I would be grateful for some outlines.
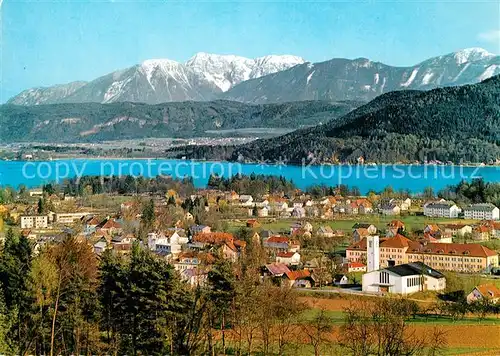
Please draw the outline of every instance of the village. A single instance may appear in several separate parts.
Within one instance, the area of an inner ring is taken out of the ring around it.
[[[419,292],[431,291],[440,292],[446,289],[445,272],[465,276],[482,275],[492,279],[500,272],[498,260],[500,233],[499,209],[491,204],[469,205],[462,210],[454,202],[441,199],[368,197],[334,195],[315,198],[297,189],[292,197],[281,194],[264,194],[260,197],[215,189],[199,189],[184,197],[172,189],[160,194],[107,194],[79,196],[65,194],[44,188],[24,191],[25,201],[1,205],[0,212],[5,231],[8,223],[33,242],[35,254],[45,245],[59,242],[68,234],[89,245],[97,256],[108,250],[121,255],[129,254],[135,242],[169,262],[180,274],[182,279],[192,286],[203,285],[217,256],[235,263],[249,248],[261,251],[261,280],[270,279],[276,284],[301,289],[331,288],[351,293],[410,295]],[[500,298],[500,291],[493,282],[465,291],[469,300],[484,297],[495,301]],[[92,203],[97,198],[101,203]]]

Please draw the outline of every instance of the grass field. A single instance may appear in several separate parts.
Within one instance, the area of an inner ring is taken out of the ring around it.
[[[409,320],[409,324],[416,333],[423,333],[427,332],[432,328],[436,327],[445,332],[447,344],[446,355],[500,355],[500,318],[496,317],[489,317],[483,320],[473,317],[455,321],[447,317],[428,317],[418,316],[414,319]],[[303,295],[300,299],[307,305],[307,308],[299,318],[301,323],[312,319],[322,309],[326,311],[328,316],[331,318],[334,326],[334,331],[332,335],[332,340],[336,340],[336,333],[343,322],[343,308],[373,297],[368,297],[337,295],[326,298],[311,297]]]

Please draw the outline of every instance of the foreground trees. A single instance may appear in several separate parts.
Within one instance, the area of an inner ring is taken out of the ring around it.
[[[372,355],[386,356],[413,355],[421,355],[425,354],[434,355],[440,354],[445,346],[444,332],[434,328],[424,335],[418,335],[409,326],[408,321],[419,307],[414,302],[403,299],[388,298],[375,302],[366,302],[346,308],[345,313],[345,322],[340,331],[340,344],[353,355],[367,356]]]
[[[246,254],[237,264],[218,258],[205,275],[205,283],[201,286],[193,286],[181,281],[180,274],[164,259],[136,244],[128,256],[119,255],[107,250],[98,260],[87,241],[68,236],[58,243],[45,245],[34,255],[29,241],[9,231],[0,255],[0,352],[4,354],[35,354],[54,355],[63,354],[156,355],[226,355],[284,355],[305,352],[298,348],[308,344],[311,354],[319,355],[335,351],[355,355],[399,355],[438,354],[443,344],[443,334],[437,331],[425,336],[414,334],[407,321],[416,313],[415,304],[403,299],[378,299],[373,303],[358,304],[345,311],[345,321],[342,327],[334,327],[327,311],[317,309],[305,313],[305,307],[296,291],[285,285],[276,285],[270,280],[261,281],[259,270],[263,260],[259,244],[249,245]],[[339,337],[340,345],[335,343]]]

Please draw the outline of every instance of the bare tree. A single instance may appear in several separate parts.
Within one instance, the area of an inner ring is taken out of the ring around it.
[[[313,347],[315,356],[319,356],[321,349],[322,345],[328,342],[328,335],[330,335],[333,329],[332,320],[327,314],[324,309],[320,309],[316,316],[308,323],[302,326],[303,332],[308,336],[309,342]]]
[[[365,302],[360,304],[352,305],[345,309],[345,321],[340,334],[340,344],[352,354],[364,356],[372,355],[385,356],[391,356],[404,355],[408,356],[417,355],[423,355],[426,350],[437,356],[445,345],[444,333],[435,330],[424,335],[417,335],[414,329],[409,327],[408,321],[415,312],[414,303],[406,299],[394,298],[387,298],[371,302]]]

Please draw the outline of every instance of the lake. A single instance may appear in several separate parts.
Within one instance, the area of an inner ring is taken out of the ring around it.
[[[181,160],[133,159],[112,160],[104,159],[94,159],[88,160],[79,159],[75,160],[39,161],[0,161],[0,185],[17,187],[21,184],[32,187],[51,182],[61,182],[66,178],[85,175],[101,175],[105,176],[130,174],[136,176],[142,175],[148,177],[167,175],[180,178],[186,176],[192,176],[197,187],[205,187],[211,172],[228,176],[240,173],[245,174],[261,174],[281,176],[291,179],[299,188],[304,189],[314,184],[336,185],[341,184],[358,187],[365,194],[371,189],[379,191],[390,184],[395,190],[407,189],[414,193],[422,192],[425,187],[431,186],[436,191],[450,184],[455,184],[464,179],[482,178],[490,182],[500,182],[500,167],[483,166],[479,167],[426,165],[379,165],[375,166],[361,165],[347,165],[333,166],[327,165],[307,166],[253,164],[245,164],[225,162],[212,162]]]

